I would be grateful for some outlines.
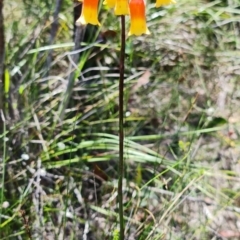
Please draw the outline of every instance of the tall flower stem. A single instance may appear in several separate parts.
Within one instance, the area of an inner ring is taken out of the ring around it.
[[[123,200],[123,187],[124,163],[124,129],[123,125],[124,117],[124,71],[125,49],[125,17],[126,16],[122,15],[120,16],[121,20],[121,41],[120,60],[119,71],[120,75],[119,82],[119,165],[118,172],[119,176],[118,183],[118,194],[119,210],[120,230],[120,234],[119,238],[120,240],[124,240],[124,221]]]

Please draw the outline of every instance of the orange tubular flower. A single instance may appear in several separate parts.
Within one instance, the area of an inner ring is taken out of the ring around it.
[[[115,10],[114,11],[115,15],[128,15],[129,13],[129,11],[128,0],[116,0]]]
[[[138,36],[144,34],[150,34],[150,32],[147,27],[145,13],[145,4],[143,0],[131,0],[129,4],[130,12],[130,20],[131,18],[130,26],[130,30],[128,34],[129,36],[132,35],[136,35]]]
[[[98,4],[99,0],[84,0],[83,3],[81,16],[80,17],[76,22],[77,25],[87,25],[85,24],[99,25],[99,26],[101,25],[98,20]]]
[[[110,8],[114,8],[116,4],[116,0],[105,0],[103,4],[108,6]]]
[[[156,7],[159,7],[164,5],[175,4],[176,3],[175,0],[157,0],[156,3]]]

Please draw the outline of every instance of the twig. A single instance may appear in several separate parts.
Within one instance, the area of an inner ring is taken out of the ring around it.
[[[125,48],[125,16],[121,14],[121,43],[120,62],[119,71],[120,75],[119,84],[119,167],[118,172],[119,176],[118,183],[118,195],[119,209],[120,231],[120,240],[124,240],[124,225],[123,204],[123,191],[122,187],[123,183],[124,167],[124,131],[123,127],[124,113],[124,70]]]
[[[54,13],[52,27],[51,26],[50,40],[50,44],[52,44],[54,40],[55,39],[59,24],[58,17],[61,7],[62,3],[62,0],[56,0],[56,5]]]
[[[61,8],[62,2],[62,0],[56,0],[56,4],[54,13],[53,18],[53,22],[51,27],[50,38],[49,45],[52,45],[56,36],[56,35],[58,28],[59,24],[58,20],[58,16]],[[49,75],[48,74],[52,61],[52,56],[53,50],[51,49],[48,54],[47,61],[47,70],[45,76],[45,77]]]
[[[26,233],[27,234],[29,239],[31,240],[32,238],[31,232],[31,228],[28,220],[26,217],[26,214],[24,210],[20,210],[21,217],[22,217]]]
[[[62,104],[60,106],[60,120],[63,120],[65,111],[69,102],[72,91],[74,86],[75,76],[76,71],[69,71],[71,72],[68,79],[68,84],[65,96],[64,97]],[[78,52],[72,57],[73,64],[71,65],[78,65],[79,60],[80,56],[80,52],[76,51],[79,50],[81,47],[81,42],[82,42],[85,31],[85,26],[81,25],[82,26],[76,26],[76,30],[74,44],[74,48],[73,50]]]

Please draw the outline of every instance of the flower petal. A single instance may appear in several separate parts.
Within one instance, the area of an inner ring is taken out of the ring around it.
[[[129,11],[128,0],[116,0],[116,3],[114,11],[115,15],[128,15],[129,13]]]
[[[146,21],[145,10],[145,4],[143,0],[131,0],[129,4],[130,12],[130,20],[131,18],[130,26],[130,30],[128,34],[128,36],[132,35],[136,35],[138,36],[144,34],[150,34],[150,32],[147,27]]]
[[[114,8],[116,4],[116,0],[105,0],[103,4],[108,6],[110,8]]]
[[[99,0],[84,0],[83,3],[81,16],[80,17],[76,22],[77,25],[87,25],[85,24],[99,25],[99,26],[101,25],[98,20],[98,4]]]
[[[177,2],[174,0],[156,0],[156,7],[159,7],[165,5],[174,4]]]

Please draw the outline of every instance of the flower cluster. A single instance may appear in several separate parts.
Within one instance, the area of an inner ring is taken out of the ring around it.
[[[105,0],[104,3],[106,5],[110,8],[113,8],[115,15],[119,16],[120,15],[130,15],[130,30],[128,35],[136,35],[138,36],[144,34],[151,34],[147,27],[146,21],[145,8],[145,4],[144,0]],[[78,0],[83,2],[82,12],[80,18],[76,22],[77,25],[87,25],[85,24],[99,25],[100,27],[100,23],[98,19],[98,10],[99,0]],[[156,8],[161,6],[170,4],[175,2],[175,0],[156,0]]]

